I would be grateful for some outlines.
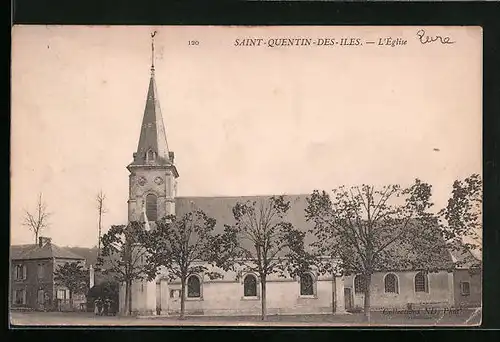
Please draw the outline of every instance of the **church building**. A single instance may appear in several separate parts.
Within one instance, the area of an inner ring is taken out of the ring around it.
[[[178,197],[176,191],[180,175],[175,164],[174,154],[169,148],[155,80],[155,69],[153,63],[138,145],[132,161],[127,167],[129,174],[128,221],[141,221],[145,207],[147,219],[154,225],[154,221],[170,214],[182,215],[194,207],[203,210],[209,216],[217,220],[217,231],[223,230],[224,224],[233,224],[232,208],[239,201],[267,199],[261,196],[249,197]],[[340,314],[363,307],[363,284],[357,276],[319,275],[312,271],[297,278],[282,278],[272,275],[267,281],[267,302],[268,314]],[[429,274],[411,270],[404,270],[373,274],[371,297],[372,308],[406,308],[409,303],[413,305],[448,307],[454,306],[454,276],[443,264],[442,271]],[[212,280],[202,274],[193,274],[187,279],[186,302],[186,314],[223,315],[259,315],[261,310],[259,276],[252,273],[244,274],[239,277],[228,271],[222,279]],[[132,286],[132,311],[139,315],[164,315],[175,314],[180,311],[180,281],[169,281],[165,275],[159,275],[155,281],[134,282]],[[291,195],[284,198],[292,203],[286,219],[298,229],[307,230],[312,226],[305,219],[306,195]],[[120,291],[120,311],[124,308],[125,290],[123,285]]]

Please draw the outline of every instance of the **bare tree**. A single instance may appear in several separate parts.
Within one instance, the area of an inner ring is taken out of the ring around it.
[[[125,285],[125,299],[123,308],[120,309],[124,315],[132,315],[132,283],[135,281],[148,279],[149,275],[155,272],[156,266],[142,261],[147,257],[146,249],[140,245],[139,240],[143,231],[143,227],[141,223],[137,222],[131,222],[127,225],[113,225],[109,230],[102,238],[102,253],[98,258],[97,269],[105,275],[110,275],[119,283]]]
[[[98,214],[99,218],[98,225],[98,255],[100,255],[101,247],[102,226],[102,218],[103,214],[107,213],[107,209],[105,208],[104,204],[106,197],[106,196],[101,189],[96,197]]]
[[[218,253],[213,253],[217,249],[215,245],[216,240],[214,232],[216,220],[208,216],[201,210],[193,210],[181,216],[170,215],[156,222],[156,229],[149,231],[143,231],[141,242],[148,252],[146,261],[150,266],[149,278],[154,279],[160,267],[164,267],[171,281],[179,279],[181,283],[181,305],[180,318],[185,319],[186,284],[190,275],[202,273],[212,279],[222,278],[222,274],[215,271],[210,271],[208,267],[200,264],[201,260],[213,265],[217,262]]]
[[[444,246],[435,218],[428,210],[431,206],[431,186],[417,179],[413,185],[407,188],[402,188],[398,185],[388,185],[378,189],[368,185],[347,188],[342,186],[333,190],[331,197],[327,192],[314,191],[307,200],[306,219],[314,224],[312,231],[317,240],[312,244],[320,255],[326,255],[339,262],[337,266],[344,275],[360,275],[361,287],[364,294],[364,313],[366,320],[370,322],[370,312],[371,278],[373,273],[394,270],[417,269],[425,271],[433,271],[444,262],[441,251]],[[405,250],[405,254],[401,256],[401,250]]]
[[[267,280],[270,275],[276,274],[280,277],[300,275],[304,270],[308,269],[310,263],[304,249],[304,233],[294,228],[292,224],[286,221],[285,217],[290,207],[290,201],[285,200],[285,196],[273,196],[266,200],[239,202],[233,207],[233,215],[236,221],[234,225],[226,225],[224,232],[218,239],[214,251],[219,255],[215,258],[217,266],[225,270],[238,271],[239,266],[260,276],[261,294],[261,319],[266,321],[267,313],[267,304],[266,300]]]
[[[23,225],[28,227],[29,230],[32,231],[35,237],[35,244],[37,244],[39,235],[41,234],[44,229],[48,227],[48,219],[51,214],[47,211],[47,207],[46,203],[42,200],[42,193],[39,193],[38,198],[37,205],[35,211],[32,213],[27,210],[25,210],[24,220]]]

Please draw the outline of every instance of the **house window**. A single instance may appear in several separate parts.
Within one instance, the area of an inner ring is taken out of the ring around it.
[[[43,289],[39,289],[37,293],[37,303],[40,304],[44,304],[44,291]]]
[[[153,194],[148,194],[146,197],[146,214],[149,222],[150,221],[157,221],[157,196]]]
[[[190,298],[197,298],[201,297],[201,287],[200,280],[197,275],[192,275],[188,278],[187,283],[187,297]]]
[[[387,274],[384,279],[384,285],[385,293],[398,293],[398,280],[395,274]]]
[[[313,280],[312,274],[306,273],[300,276],[300,295],[305,296],[310,296],[314,295]]]
[[[361,294],[365,292],[365,280],[363,276],[364,275],[356,275],[354,279],[354,289],[356,294]]]
[[[57,299],[65,300],[66,298],[66,290],[64,289],[58,289],[57,292]]]
[[[423,272],[419,272],[415,275],[414,282],[415,288],[415,292],[423,292],[427,293],[428,291],[428,279],[427,274],[426,274]]]
[[[460,285],[461,291],[461,295],[464,296],[469,296],[470,294],[470,283],[468,282],[461,282]]]
[[[255,276],[251,274],[249,274],[245,276],[244,281],[244,297],[256,297],[257,295],[257,281]]]
[[[37,270],[37,275],[39,279],[42,279],[44,276],[44,264],[39,264]]]
[[[19,305],[25,305],[26,303],[26,291],[23,289],[18,289],[20,290],[15,290],[14,295],[14,304]]]
[[[15,268],[15,279],[17,280],[21,280],[26,279],[27,273],[27,269],[25,265],[16,265]]]

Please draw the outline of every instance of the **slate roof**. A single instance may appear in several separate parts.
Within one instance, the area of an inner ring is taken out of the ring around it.
[[[258,202],[268,200],[272,195],[265,196],[245,196],[223,197],[176,197],[176,213],[180,216],[194,209],[201,209],[209,216],[217,220],[217,224],[215,230],[216,233],[223,233],[225,223],[230,225],[235,223],[232,210],[235,204],[239,202],[254,201]],[[420,251],[414,250],[410,244],[400,243],[392,244],[389,252],[394,256],[394,260],[399,260],[405,258],[414,262],[418,260],[432,268],[437,269],[448,269],[452,261],[451,255],[444,249],[429,247],[428,252],[424,253]],[[305,216],[305,210],[307,206],[307,197],[311,195],[298,194],[300,195],[285,195],[284,200],[290,201],[291,207],[284,219],[287,222],[292,224],[294,228],[307,233],[305,237],[305,244],[308,245],[315,241],[315,236],[307,232],[314,227],[313,222],[307,222]],[[439,232],[436,226],[436,244],[440,244],[444,246],[445,241],[437,237]],[[402,267],[400,262],[395,262],[395,268],[400,270],[407,269],[411,267]]]
[[[152,71],[148,89],[146,104],[142,123],[140,136],[137,151],[134,155],[134,161],[129,165],[147,165],[146,155],[149,150],[156,152],[158,157],[156,160],[155,165],[170,165],[171,163],[167,141],[165,128],[162,116],[159,100],[157,94],[156,81],[155,83],[154,71]]]
[[[78,255],[82,256],[86,261],[86,265],[88,266],[92,265],[95,266],[97,262],[97,247],[90,248],[80,247],[61,247],[64,249]]]
[[[458,268],[465,269],[476,267],[481,264],[481,260],[474,255],[471,251],[455,243],[454,246],[456,248],[451,248],[449,251],[451,259],[456,263],[458,263]]]
[[[71,251],[64,248],[56,245],[52,243],[48,243],[41,247],[37,244],[12,245],[10,248],[10,254],[11,260],[21,260],[44,259],[56,258],[61,259],[67,259],[84,260],[85,258],[81,256],[76,254]]]
[[[175,202],[177,215],[181,216],[194,208],[202,210],[217,221],[216,232],[221,233],[224,228],[224,224],[235,224],[232,209],[238,202],[243,203],[247,201],[255,201],[258,203],[261,201],[268,201],[272,195],[268,196],[246,196],[224,197],[177,197]],[[307,205],[306,199],[308,195],[284,195],[285,201],[290,201],[291,207],[283,220],[292,223],[295,228],[304,231],[313,228],[312,223],[306,221],[304,211]]]

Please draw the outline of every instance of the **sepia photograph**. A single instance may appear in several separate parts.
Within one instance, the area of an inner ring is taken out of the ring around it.
[[[11,125],[11,179],[9,313],[11,329],[38,326],[149,326],[391,327],[480,326],[482,319],[482,64],[483,54],[481,26],[115,26],[15,25],[12,30]]]

